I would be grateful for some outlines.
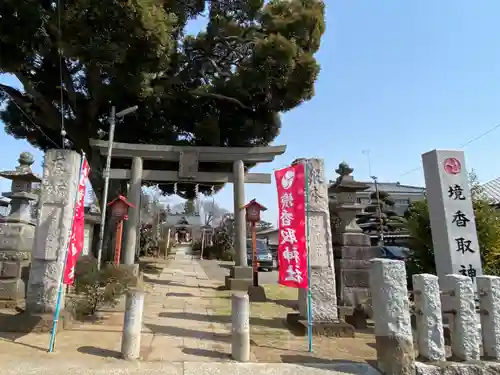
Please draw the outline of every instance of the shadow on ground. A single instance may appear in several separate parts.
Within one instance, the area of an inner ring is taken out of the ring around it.
[[[0,341],[4,341],[13,343],[13,344],[22,346],[40,351],[46,352],[48,348],[49,347],[45,347],[45,348],[17,341],[20,338],[26,335],[27,333],[5,332],[0,332]]]
[[[279,299],[275,300],[269,299],[268,302],[272,302],[278,305],[298,311],[298,305],[297,300],[287,300]]]
[[[185,312],[162,312],[157,315],[161,318],[186,319],[191,320],[207,322],[220,323],[224,324],[231,323],[231,316],[215,315],[208,315],[195,313]],[[250,325],[257,325],[270,328],[287,328],[283,318],[275,318],[267,319],[255,317],[250,317]]]
[[[281,359],[283,363],[290,363],[299,364],[306,367],[317,368],[325,368],[325,365],[332,370],[335,370],[343,373],[350,374],[360,374],[359,369],[353,368],[353,366],[361,366],[367,364],[363,362],[358,362],[347,360],[330,360],[316,357],[312,355],[281,355]],[[375,361],[367,361],[368,364],[373,367]]]
[[[163,267],[158,266],[157,263],[147,260],[140,260],[139,263],[139,269],[142,273],[151,274],[159,274],[163,271]]]
[[[17,341],[21,338],[33,332],[40,332],[41,329],[44,332],[49,332],[52,326],[52,320],[44,321],[41,316],[29,314],[19,308],[15,308],[16,314],[9,314],[0,312],[0,340],[11,342],[17,345],[23,346],[43,351],[47,351],[47,348],[40,347]],[[63,321],[64,317],[62,317],[59,324],[64,324]]]
[[[172,336],[178,337],[191,338],[203,340],[208,340],[222,342],[230,342],[231,338],[231,334],[226,334],[209,332],[192,329],[176,327],[159,325],[155,324],[145,324],[147,328],[151,330],[153,334],[167,335]]]
[[[165,286],[178,287],[188,288],[199,289],[203,289],[218,290],[218,287],[207,286],[197,285],[188,285],[179,283],[169,280],[161,280],[144,275],[143,278],[144,281],[153,284],[161,285]],[[200,283],[204,281],[200,280]]]
[[[79,353],[91,355],[100,357],[111,358],[121,358],[121,353],[117,351],[106,349],[99,348],[94,346],[82,346],[77,349]]]
[[[170,292],[165,294],[167,295],[165,296],[170,297],[194,297],[196,296],[191,293],[182,293]]]
[[[222,351],[194,348],[184,348],[183,347],[182,352],[188,355],[198,356],[213,359],[230,359],[230,355],[229,354]]]

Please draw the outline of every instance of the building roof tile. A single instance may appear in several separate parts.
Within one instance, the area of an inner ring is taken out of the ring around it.
[[[394,193],[402,193],[425,194],[425,187],[414,186],[408,185],[403,185],[398,182],[394,183],[390,182],[379,182],[378,184],[379,190],[385,191],[389,194]],[[376,191],[373,180],[368,182],[362,182],[370,187],[364,192],[372,193]],[[334,181],[330,181],[331,185]]]
[[[499,204],[500,202],[500,177],[483,184],[482,186],[484,193],[487,197],[489,199],[495,204]]]

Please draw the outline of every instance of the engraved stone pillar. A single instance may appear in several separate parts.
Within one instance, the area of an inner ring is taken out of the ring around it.
[[[129,208],[128,213],[129,218],[125,223],[125,247],[123,261],[124,259],[124,264],[131,265],[135,263],[135,255],[139,230],[140,212],[140,198],[142,182],[143,163],[141,157],[134,157],[132,163],[130,184],[128,198],[129,202],[135,206]]]
[[[416,323],[417,341],[420,357],[430,361],[446,361],[444,335],[442,317],[440,289],[439,290],[438,276],[429,274],[418,274],[413,276],[413,283]]]
[[[478,322],[475,305],[475,295],[472,281],[470,277],[461,275],[447,275],[445,278],[445,284],[449,289],[447,292],[450,297],[449,301],[454,312],[451,321],[451,343],[452,355],[459,360],[467,361],[479,359],[480,351],[480,342],[478,326]]]
[[[373,318],[375,325],[376,346],[377,354],[377,366],[384,375],[415,375],[415,360],[409,306],[405,265],[403,261],[380,259],[371,260],[370,277],[370,286],[372,298]]]
[[[32,184],[41,181],[41,177],[31,172],[31,167],[35,158],[29,153],[23,151],[19,158],[19,166],[13,171],[0,172],[0,176],[12,181],[12,192],[2,194],[11,199],[11,210],[8,216],[0,220],[0,305],[16,305],[20,302],[24,302],[28,280],[30,259],[34,239],[35,227],[31,213],[31,202],[35,202],[38,196],[31,192]]]
[[[500,360],[500,277],[490,276],[480,276],[476,278],[480,300],[482,337],[484,356],[490,359]]]
[[[324,161],[320,159],[300,159],[296,162],[306,163],[309,195],[306,213],[308,217],[311,272],[312,316],[314,322],[334,322],[338,320],[337,304],[335,282],[335,274],[328,202],[327,183],[324,174]],[[307,317],[307,290],[299,289],[299,310],[302,317]]]
[[[292,164],[305,163],[307,171],[306,176],[308,183],[308,202],[306,208],[306,213],[308,217],[311,272],[310,278],[312,303],[311,307],[313,326],[313,333],[325,335],[338,335],[353,336],[353,331],[346,331],[347,326],[338,324],[338,316],[335,281],[335,273],[328,201],[327,182],[324,175],[324,163],[322,159],[298,159]],[[306,289],[298,289],[298,301],[300,317],[290,313],[287,319],[291,325],[294,320],[307,321],[307,308],[308,298]]]
[[[43,177],[39,204],[40,208],[38,223],[35,233],[35,243],[33,249],[27,294],[26,307],[30,313],[52,313],[55,309],[58,288],[64,266],[65,254],[67,252],[78,185],[81,156],[72,150],[48,150],[45,155]]]

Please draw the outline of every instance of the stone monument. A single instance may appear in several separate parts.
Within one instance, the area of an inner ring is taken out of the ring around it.
[[[344,306],[356,308],[367,311],[370,299],[369,276],[370,259],[381,256],[381,251],[376,247],[371,247],[370,237],[362,232],[361,228],[356,224],[356,216],[363,210],[356,200],[356,192],[369,189],[369,185],[356,181],[351,175],[353,171],[347,163],[341,162],[335,172],[340,175],[328,191],[335,193],[336,201],[331,203],[332,211],[335,215],[336,224],[334,227],[333,244],[335,259],[337,300],[341,314]]]
[[[81,156],[73,150],[54,150],[46,151],[44,162],[43,178],[39,203],[40,211],[35,236],[27,294],[26,307],[29,313],[42,314],[53,313],[56,305],[58,288],[64,267],[65,255],[68,249],[71,228],[79,180]]]
[[[448,274],[459,274],[470,277],[475,287],[475,278],[482,275],[482,268],[474,214],[468,180],[468,175],[465,163],[464,152],[456,150],[433,150],[422,155],[432,236],[437,274],[442,285]]]
[[[298,159],[292,164],[301,163],[306,164],[306,175],[308,183],[308,202],[306,206],[306,212],[309,228],[309,245],[311,273],[310,278],[311,291],[313,334],[337,336],[354,336],[354,330],[352,326],[339,321],[337,307],[335,271],[328,201],[328,188],[324,173],[324,161],[320,159]],[[288,314],[287,321],[293,327],[307,328],[307,315],[308,293],[307,289],[299,289],[298,296],[299,313]]]
[[[34,161],[33,155],[27,152],[22,152],[18,160],[19,166],[13,171],[6,171],[0,172],[0,176],[12,181],[11,192],[2,195],[10,199],[11,209],[9,215],[0,219],[0,305],[12,307],[23,304],[26,294],[26,287],[28,280],[30,261],[35,231],[35,225],[32,220],[31,209],[31,202],[38,199],[37,195],[31,192],[32,184],[41,181],[40,177],[32,172],[31,167]]]

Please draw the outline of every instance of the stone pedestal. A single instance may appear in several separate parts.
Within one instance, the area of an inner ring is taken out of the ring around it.
[[[56,305],[58,289],[63,272],[65,257],[68,247],[74,209],[78,186],[81,156],[72,150],[49,150],[45,155],[43,177],[40,199],[40,212],[38,224],[35,234],[35,242],[32,254],[32,261],[27,292],[26,307],[30,313],[52,313]]]
[[[311,268],[310,282],[311,286],[311,309],[313,325],[313,333],[334,336],[354,336],[354,330],[345,324],[339,322],[337,306],[335,273],[328,201],[327,182],[324,175],[324,163],[322,159],[299,159],[295,163],[306,163],[308,186],[308,202],[306,208],[309,227],[309,245]],[[289,314],[287,320],[291,325],[304,324],[307,320],[308,290],[299,288],[298,298],[299,314]]]
[[[29,153],[22,153],[19,158],[19,166],[13,171],[0,172],[0,176],[12,180],[11,192],[2,195],[11,199],[11,207],[10,214],[1,220],[0,225],[0,307],[16,307],[23,304],[26,294],[26,288],[28,280],[31,254],[34,239],[35,227],[31,215],[31,202],[36,201],[37,196],[31,193],[32,183],[41,181],[40,177],[31,171],[31,166],[34,161],[33,156]]]
[[[360,308],[367,312],[371,310],[370,305],[371,296],[369,286],[369,274],[370,260],[381,256],[382,254],[379,248],[371,246],[369,236],[362,233],[345,233],[332,236],[335,256],[335,265],[337,276],[336,282],[338,302],[339,306],[347,306],[355,308]]]
[[[27,224],[17,223],[0,223],[0,242],[3,249],[0,250],[0,306],[7,307],[15,307],[24,303],[26,292],[26,288],[28,280],[31,254],[31,248],[33,243],[35,227]],[[9,250],[8,247],[18,248],[15,250]]]
[[[249,286],[253,285],[253,271],[252,267],[239,266],[235,266],[230,269],[230,275],[225,277],[225,285],[227,289],[234,290],[243,291],[247,292]]]

